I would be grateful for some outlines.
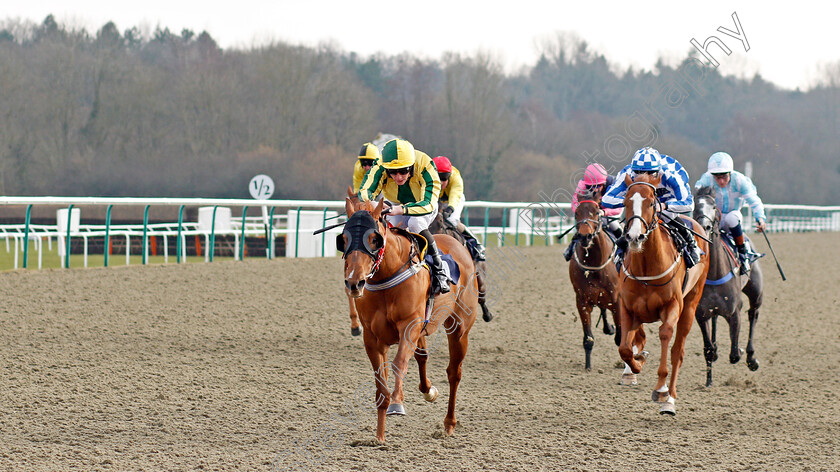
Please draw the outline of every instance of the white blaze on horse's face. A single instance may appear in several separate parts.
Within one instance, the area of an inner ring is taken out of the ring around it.
[[[641,218],[634,218],[627,233],[628,242],[636,248],[642,243],[639,240],[644,230]],[[640,193],[635,193],[630,199],[633,203],[633,215],[636,216],[642,217],[642,206],[644,199]]]

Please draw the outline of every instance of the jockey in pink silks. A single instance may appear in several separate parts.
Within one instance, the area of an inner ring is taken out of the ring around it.
[[[603,195],[608,187],[613,184],[614,179],[601,164],[593,163],[585,169],[583,178],[579,181],[572,199],[571,208],[573,214],[579,206],[578,195],[592,190],[599,190],[599,194]],[[622,213],[622,208],[612,208],[608,209],[601,206],[602,210],[603,225],[615,239],[621,235],[621,229],[617,219],[607,218],[617,216]],[[574,249],[578,239],[578,235],[576,232],[564,254],[564,257],[567,262],[571,259]]]

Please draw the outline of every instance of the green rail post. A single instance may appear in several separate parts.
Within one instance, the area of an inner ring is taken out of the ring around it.
[[[515,229],[516,233],[515,240],[515,246],[517,246],[518,248],[519,232],[519,222],[521,218],[520,217],[520,209],[516,208],[516,222]]]
[[[295,258],[298,258],[299,236],[299,231],[300,233],[299,226],[301,208],[303,207],[298,207],[297,210],[296,220],[295,243]]]
[[[214,258],[215,234],[215,222],[216,212],[219,205],[215,205],[213,209],[212,218],[211,229],[210,242],[208,250],[209,250],[209,262],[213,262]]]
[[[322,258],[325,257],[325,244],[326,232],[322,232]],[[327,215],[326,217],[328,209],[324,207],[323,216],[323,222],[322,227],[326,227]]]
[[[535,209],[531,207],[531,212],[530,219],[531,223],[530,238],[530,246],[534,246],[534,219]]]
[[[182,243],[182,226],[184,205],[181,205],[179,209],[176,248],[177,255],[176,256],[176,261],[179,265],[181,263]]]
[[[29,234],[30,220],[32,204],[27,207],[25,219],[24,240],[24,245],[23,262],[22,266],[25,270],[28,264]]]
[[[464,224],[467,226],[469,226],[469,209],[468,207],[464,207],[463,211],[464,217]]]
[[[273,240],[272,242],[273,234],[273,217],[276,207],[273,206],[269,214],[269,219],[267,223],[266,230],[267,259],[272,259],[273,249]]]
[[[147,251],[148,243],[147,238],[148,214],[150,205],[146,205],[144,210],[143,229],[142,252],[142,264],[147,266]]]
[[[502,220],[501,242],[501,246],[505,246],[505,232],[507,221],[507,209],[503,208],[502,211],[503,211]]]
[[[484,240],[483,242],[486,247],[488,245],[487,238],[488,229],[489,215],[489,207],[485,207],[484,228]]]
[[[240,249],[239,260],[242,261],[244,260],[245,238],[245,233],[246,215],[248,207],[244,205],[242,212],[243,212],[242,217],[242,226],[240,242]]]
[[[72,209],[74,208],[74,204],[71,204],[68,209],[67,223],[67,227],[65,251],[65,268],[69,268],[70,256],[70,235],[72,216]]]
[[[110,228],[111,214],[113,205],[108,205],[106,212],[105,230],[104,251],[104,267],[108,267],[109,263],[110,247]]]

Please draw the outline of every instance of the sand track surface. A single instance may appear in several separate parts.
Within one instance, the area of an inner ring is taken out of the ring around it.
[[[407,471],[516,470],[840,470],[840,302],[840,253],[837,233],[771,235],[789,280],[782,283],[771,257],[762,260],[767,289],[755,341],[760,370],[728,362],[729,342],[725,323],[718,325],[719,360],[715,365],[715,386],[706,389],[701,335],[696,323],[688,337],[685,363],[681,372],[676,417],[661,416],[650,398],[659,359],[658,325],[647,325],[649,358],[636,387],[619,387],[618,353],[612,339],[597,329],[592,372],[585,372],[581,330],[561,246],[489,250],[491,287],[495,320],[486,324],[479,318],[472,330],[457,403],[458,428],[452,437],[441,437],[448,390],[446,378],[447,348],[440,344],[429,361],[429,376],[442,394],[435,404],[426,404],[417,388],[416,361],[410,360],[405,401],[408,416],[388,419],[386,445],[374,443],[375,411],[368,408],[374,378],[360,336],[351,338],[340,259],[272,260],[121,268],[21,271],[0,273],[0,470],[337,470]],[[741,347],[747,347],[746,313],[742,313]],[[759,250],[767,251],[763,238],[755,240]]]

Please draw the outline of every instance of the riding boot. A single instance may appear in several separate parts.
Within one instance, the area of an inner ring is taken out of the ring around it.
[[[750,259],[747,247],[746,248],[745,237],[741,231],[738,235],[733,237],[735,242],[738,254],[740,265],[740,269],[739,271],[740,275],[748,275],[751,269],[750,264]]]
[[[686,265],[688,269],[700,262],[701,254],[694,237],[686,226],[675,217],[672,221],[672,228],[676,229],[677,233],[678,244],[683,247],[683,253],[686,260]]]
[[[429,230],[425,229],[419,233],[428,240],[427,253],[432,259],[431,271],[437,282],[438,287],[441,294],[447,293],[451,291],[446,273],[443,266],[444,262],[442,260],[434,238]]]
[[[571,260],[573,254],[575,249],[575,247],[579,238],[579,234],[577,232],[572,238],[568,246],[564,252],[564,258],[567,262]]]
[[[464,237],[468,247],[475,261],[486,261],[486,251],[484,247],[477,239],[470,229],[461,223],[460,222],[457,229]]]
[[[625,253],[627,249],[628,244],[623,234],[616,240],[616,249],[614,258],[614,262],[618,271],[623,263],[623,258]]]

